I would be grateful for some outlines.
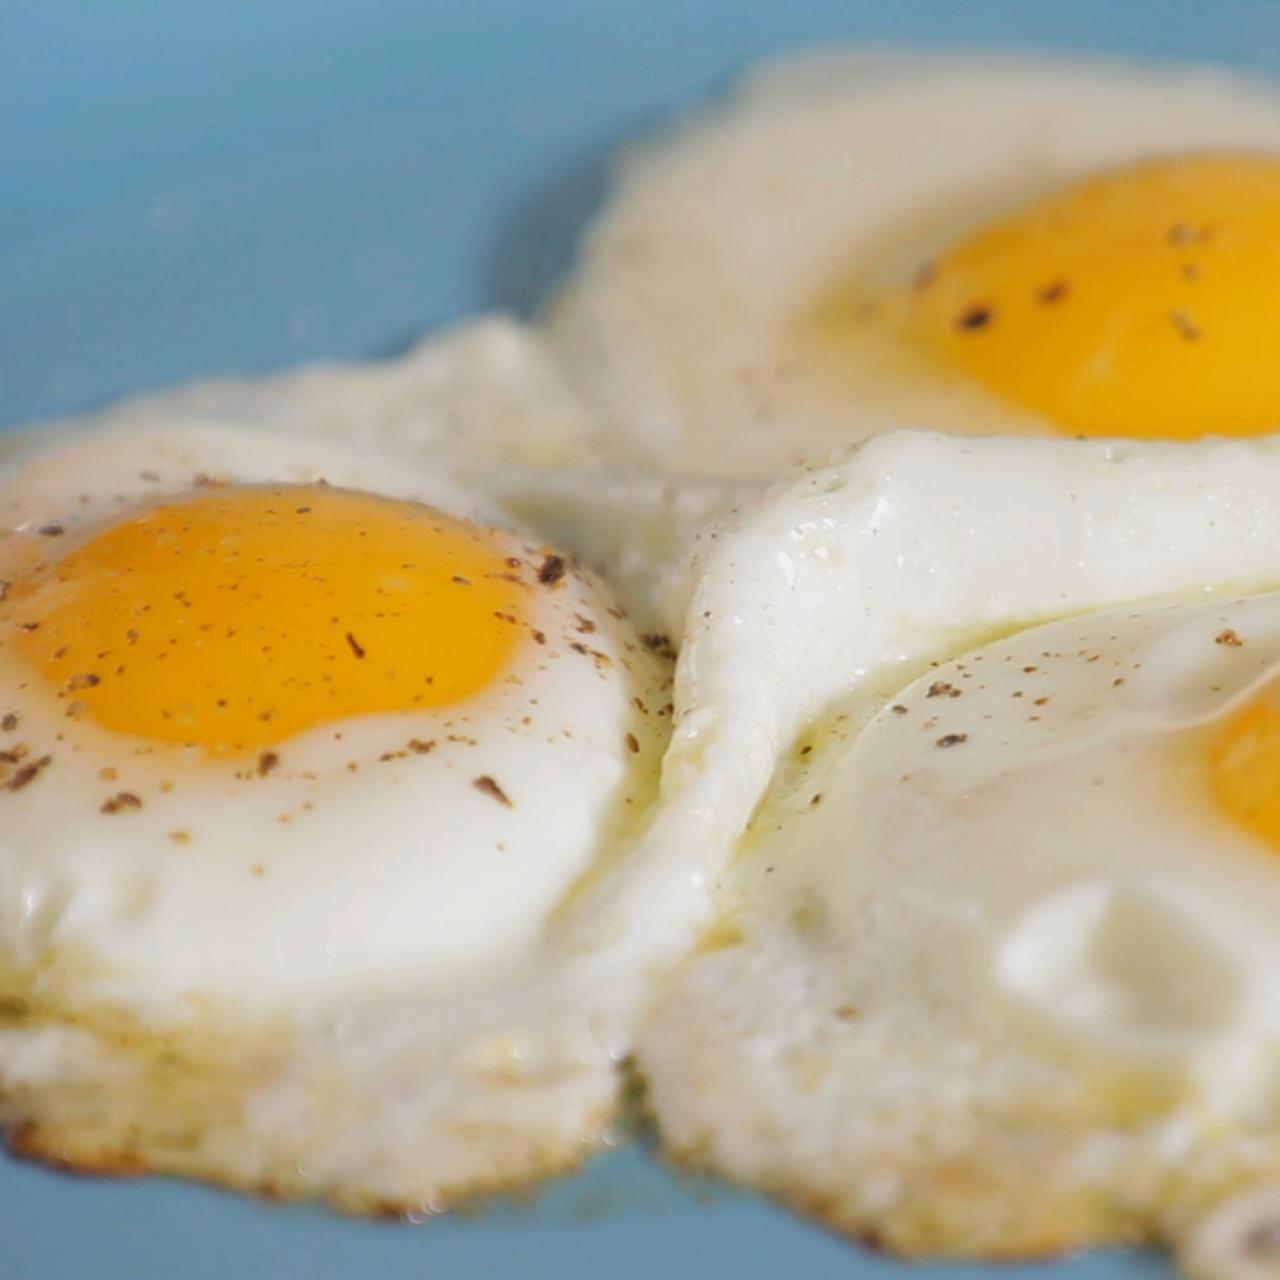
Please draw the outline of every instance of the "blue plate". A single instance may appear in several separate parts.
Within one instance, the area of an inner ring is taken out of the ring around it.
[[[607,157],[616,143],[714,90],[742,62],[778,50],[835,38],[1061,47],[1207,59],[1280,70],[1280,8],[1250,0],[966,0],[787,0],[433,0],[272,0],[228,6],[215,0],[4,0],[0,12],[0,423],[88,407],[126,391],[219,370],[257,370],[322,356],[371,356],[396,350],[422,329],[484,306],[530,310],[570,262],[576,235],[601,194]],[[1157,1258],[1111,1253],[1055,1265],[912,1268],[863,1253],[754,1198],[672,1178],[635,1150],[610,1154],[529,1204],[414,1228],[348,1221],[308,1208],[274,1208],[190,1185],[79,1180],[0,1160],[5,1229],[0,1272],[8,1280],[212,1280],[266,1280],[520,1275],[524,1280],[599,1272],[617,1280],[659,1274],[801,1275],[808,1280],[967,1280],[997,1274],[1005,1280],[1137,1280],[1169,1274]]]

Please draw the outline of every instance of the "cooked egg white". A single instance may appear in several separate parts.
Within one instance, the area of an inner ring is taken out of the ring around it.
[[[1201,1215],[1280,1175],[1275,933],[1274,680],[1280,661],[1280,445],[1274,440],[1185,444],[998,439],[895,433],[868,442],[842,461],[781,483],[706,534],[668,605],[686,617],[660,815],[697,853],[711,918],[700,949],[654,1002],[639,1037],[638,1063],[666,1149],[679,1160],[773,1192],[835,1226],[914,1255],[1015,1256],[1122,1239],[1199,1239]]]
[[[596,420],[537,331],[505,315],[488,315],[425,336],[403,356],[375,361],[310,365],[255,377],[228,377],[176,385],[142,393],[72,419],[41,422],[0,432],[0,462],[39,452],[59,437],[179,423],[252,429],[338,445],[420,475],[445,477],[553,541],[605,576],[639,626],[652,630],[655,584],[685,551],[696,529],[732,497],[736,488],[713,480],[685,483],[652,469],[617,468]]]
[[[414,463],[431,475],[453,474],[467,483],[497,467],[590,467],[601,459],[592,420],[539,336],[525,324],[496,313],[427,334],[401,356],[364,362],[318,363],[259,376],[229,376],[174,385],[129,396],[92,414],[10,430],[0,440],[6,452],[46,445],[52,435],[89,428],[125,428],[183,422],[245,426],[339,444],[361,453]]]
[[[601,586],[454,487],[319,442],[203,424],[170,424],[80,436],[0,473],[0,1118],[17,1150],[78,1167],[172,1171],[281,1194],[317,1196],[358,1211],[432,1212],[462,1195],[515,1184],[576,1163],[608,1135],[635,1002],[655,948],[641,925],[588,939],[578,905],[603,890],[645,828],[667,730],[669,662],[644,644]]]
[[[1271,85],[1196,67],[1153,68],[1075,59],[853,51],[794,56],[751,74],[731,100],[631,154],[584,245],[579,266],[551,314],[550,338],[608,429],[613,455],[677,473],[767,480],[788,464],[821,460],[830,449],[893,427],[927,426],[946,431],[1186,438],[1207,433],[1254,435],[1280,426],[1280,378],[1270,348],[1280,309],[1274,264],[1280,243],[1280,99]]]

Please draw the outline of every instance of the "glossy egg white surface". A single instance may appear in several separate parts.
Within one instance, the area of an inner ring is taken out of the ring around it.
[[[669,604],[686,610],[673,747],[664,766],[665,821],[681,810],[699,855],[715,923],[649,1012],[638,1059],[665,1148],[677,1159],[768,1191],[839,1228],[914,1255],[1019,1256],[1117,1240],[1183,1237],[1226,1194],[1275,1179],[1273,939],[1268,904],[1280,888],[1273,848],[1212,800],[1206,742],[1274,673],[1280,654],[1280,531],[1273,497],[1280,479],[1276,440],[1175,445],[949,437],[895,432],[776,488],[705,534]]]

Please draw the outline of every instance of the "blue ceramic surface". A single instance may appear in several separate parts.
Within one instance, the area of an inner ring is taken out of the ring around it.
[[[834,38],[1086,49],[1207,59],[1280,71],[1280,4],[1240,0],[1070,0],[896,0],[415,0],[0,0],[0,424],[92,406],[125,391],[215,371],[265,369],[318,356],[370,356],[394,351],[424,328],[485,306],[530,311],[570,262],[576,234],[601,194],[608,153],[619,142],[713,91],[747,59]],[[794,1276],[812,1280],[1032,1280],[1141,1280],[1169,1274],[1157,1258],[1115,1254],[1027,1267],[907,1267],[854,1249],[754,1198],[671,1178],[637,1151],[609,1154],[531,1204],[412,1228],[348,1221],[308,1208],[272,1208],[195,1186],[70,1179],[0,1159],[0,1275],[6,1280],[214,1280],[323,1280],[506,1276]]]

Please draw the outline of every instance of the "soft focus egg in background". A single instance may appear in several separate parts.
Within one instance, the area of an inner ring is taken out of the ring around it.
[[[607,594],[556,552],[500,527],[502,516],[447,485],[315,440],[180,422],[72,437],[0,473],[0,688],[0,923],[3,1119],[18,1150],[81,1167],[179,1172],[286,1195],[322,1196],[354,1210],[432,1211],[465,1194],[513,1185],[579,1162],[602,1138],[617,1106],[617,1068],[654,940],[626,930],[595,941],[575,924],[577,902],[608,877],[645,828],[667,730],[668,662],[645,645]]]
[[[1259,434],[1280,425],[1280,388],[1270,347],[1280,308],[1271,265],[1280,258],[1280,99],[1273,86],[1209,70],[996,55],[833,52],[799,56],[755,71],[729,101],[632,153],[586,240],[577,270],[551,311],[550,334],[584,391],[612,427],[615,453],[678,473],[763,478],[869,434],[902,425],[954,431],[1191,437],[1206,433]]]

